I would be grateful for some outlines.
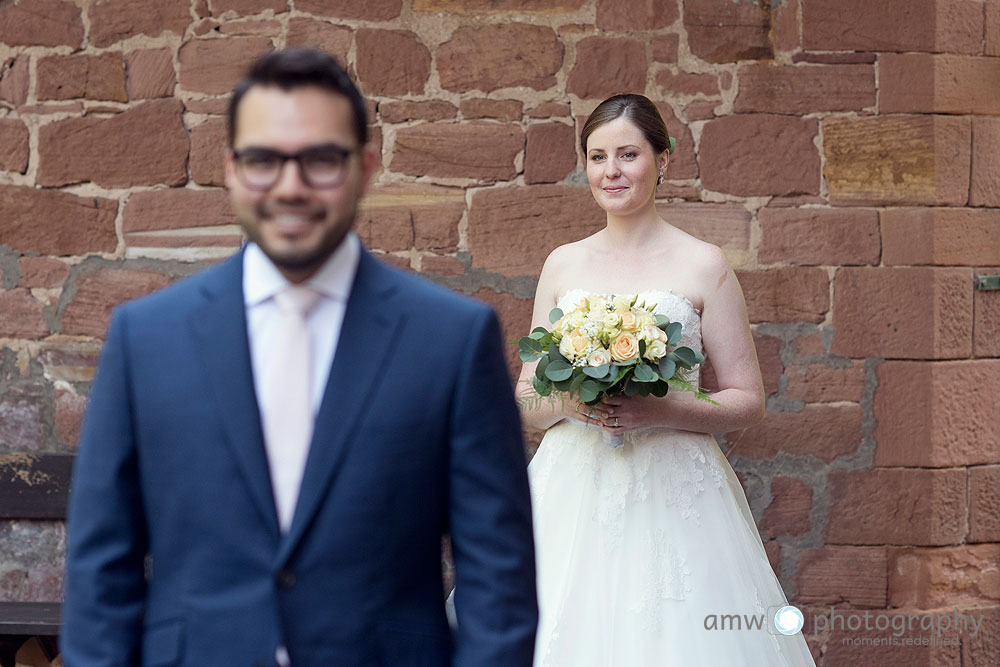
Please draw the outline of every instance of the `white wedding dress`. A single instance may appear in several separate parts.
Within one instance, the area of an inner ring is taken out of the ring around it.
[[[738,479],[711,435],[665,428],[629,431],[620,450],[609,447],[600,428],[567,419],[549,428],[529,466],[535,528],[540,615],[534,667],[771,667],[815,665],[802,635],[782,636],[770,621],[786,599],[772,571]],[[638,299],[658,303],[655,311],[683,324],[682,344],[701,351],[700,317],[690,301],[671,292],[643,292]],[[571,289],[558,304],[565,312],[575,307],[588,292]],[[742,629],[736,629],[732,615],[739,615]]]

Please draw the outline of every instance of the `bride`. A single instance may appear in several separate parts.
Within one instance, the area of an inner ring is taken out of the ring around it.
[[[591,236],[555,249],[546,260],[538,282],[531,327],[550,327],[548,314],[556,306],[568,312],[590,294],[634,296],[683,326],[682,344],[704,352],[715,370],[718,386],[712,403],[694,400],[691,394],[672,392],[665,397],[611,397],[591,408],[574,400],[526,401],[523,416],[527,424],[547,431],[529,467],[534,511],[540,612],[535,667],[631,667],[715,665],[769,667],[814,665],[802,634],[782,635],[773,623],[774,612],[787,603],[766,556],[740,484],[711,434],[749,427],[763,417],[764,395],[741,288],[722,251],[672,226],[657,213],[653,196],[669,161],[670,139],[656,107],[642,95],[617,95],[600,104],[586,122],[581,135],[588,181],[597,204],[607,212],[607,227]],[[519,381],[521,394],[531,392],[534,364],[525,364]],[[608,446],[611,434],[625,437],[621,448]]]

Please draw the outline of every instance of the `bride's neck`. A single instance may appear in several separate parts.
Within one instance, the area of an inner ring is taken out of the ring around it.
[[[627,252],[647,247],[652,239],[662,232],[667,224],[653,208],[640,214],[624,217],[608,214],[606,232],[608,241],[617,249]]]

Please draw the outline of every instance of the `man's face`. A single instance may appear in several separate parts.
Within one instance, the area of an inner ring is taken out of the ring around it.
[[[375,169],[377,158],[371,146],[360,146],[353,130],[352,111],[347,98],[318,87],[310,86],[283,90],[277,87],[256,85],[249,89],[238,105],[233,149],[236,154],[262,156],[242,164],[230,153],[225,160],[225,178],[235,213],[247,237],[256,243],[290,281],[299,282],[311,276],[336,249],[352,226],[358,205]],[[273,154],[299,154],[310,149],[310,154],[320,151],[318,159],[287,160],[280,164],[273,185],[261,187],[261,180],[245,177],[253,170],[267,169],[267,161],[277,164]],[[325,150],[331,159],[339,154],[342,158],[342,174],[331,180],[327,178],[331,162],[322,156]],[[300,171],[304,162],[321,177],[310,185],[309,175]]]

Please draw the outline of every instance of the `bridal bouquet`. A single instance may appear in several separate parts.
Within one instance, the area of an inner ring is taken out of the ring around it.
[[[689,378],[695,368],[704,361],[704,355],[689,347],[678,347],[683,325],[653,312],[656,304],[637,303],[637,295],[590,295],[568,314],[557,308],[550,312],[551,331],[538,327],[518,341],[520,357],[523,362],[538,361],[533,380],[533,388],[539,398],[558,392],[577,397],[587,405],[597,404],[606,396],[665,396],[670,388],[693,393],[698,399],[711,401]],[[609,444],[620,446],[619,438]]]

